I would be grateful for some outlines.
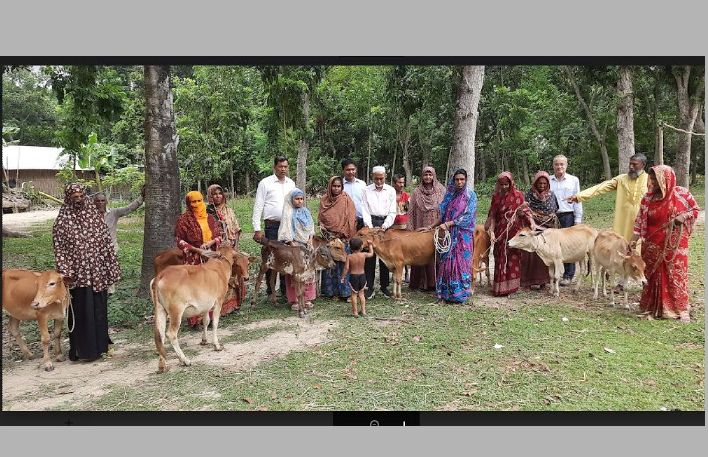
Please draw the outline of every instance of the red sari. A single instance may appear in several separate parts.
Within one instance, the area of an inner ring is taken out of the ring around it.
[[[509,248],[507,242],[516,235],[518,231],[522,228],[523,216],[516,216],[515,211],[525,202],[523,193],[516,188],[512,174],[508,172],[504,172],[499,175],[485,227],[488,231],[493,219],[495,223],[494,235],[496,239],[493,250],[495,263],[492,291],[493,296],[503,296],[516,292],[520,286],[520,268],[521,252],[517,249]],[[503,194],[501,184],[504,180],[508,180],[510,184],[509,190]]]
[[[687,318],[690,310],[688,284],[688,240],[699,211],[696,201],[687,189],[676,185],[676,177],[672,168],[665,165],[653,167],[660,189],[660,195],[656,196],[651,188],[641,201],[639,213],[635,222],[634,233],[642,237],[642,257],[646,264],[645,274],[648,283],[643,289],[640,305],[642,311],[655,317],[678,318],[683,314]],[[685,215],[686,219],[683,224],[672,228],[671,222],[677,215]]]

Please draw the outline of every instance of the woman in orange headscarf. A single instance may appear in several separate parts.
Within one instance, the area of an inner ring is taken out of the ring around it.
[[[186,210],[178,219],[175,230],[176,246],[184,252],[184,264],[197,265],[202,263],[201,249],[216,250],[221,244],[221,230],[220,225],[213,216],[207,213],[206,206],[202,194],[196,190],[186,194]],[[196,316],[188,319],[188,323],[193,327],[197,327],[202,317]]]

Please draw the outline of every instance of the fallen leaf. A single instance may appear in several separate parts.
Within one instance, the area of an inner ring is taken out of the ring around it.
[[[495,344],[494,347],[496,349],[500,349],[504,347],[503,345],[499,344]]]
[[[319,384],[315,384],[313,387],[316,389],[321,389],[322,386]]]
[[[606,347],[604,347],[604,350],[609,353],[614,354],[616,353],[616,351],[610,348]]]
[[[251,398],[247,397],[243,398],[242,397],[242,401],[243,401],[248,404],[252,404],[252,402],[253,402]]]
[[[540,322],[544,322],[546,320],[543,318],[538,318],[539,323]]]
[[[262,405],[257,408],[258,411],[268,411],[268,407],[264,405]]]
[[[414,342],[420,342],[422,338],[421,336],[415,336],[412,338]]]
[[[568,322],[570,320],[566,317],[562,317],[562,321],[564,322]]]

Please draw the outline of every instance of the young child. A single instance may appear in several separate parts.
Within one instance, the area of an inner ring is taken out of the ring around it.
[[[349,284],[352,292],[351,296],[352,314],[355,317],[359,317],[357,306],[357,296],[361,304],[362,316],[366,316],[366,302],[364,290],[366,289],[366,278],[364,268],[365,259],[374,256],[370,240],[367,244],[370,248],[369,253],[361,252],[364,243],[361,238],[355,237],[350,240],[350,246],[352,254],[347,255],[347,259],[341,277],[341,283],[344,283],[348,270],[350,274],[350,280]]]

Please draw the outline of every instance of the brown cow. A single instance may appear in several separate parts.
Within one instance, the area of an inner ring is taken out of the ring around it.
[[[345,262],[347,254],[345,249],[345,245],[343,241],[337,238],[328,241],[327,239],[316,235],[313,238],[313,247],[316,249],[323,245],[327,245],[329,248],[334,261]],[[320,294],[321,276],[321,270],[316,273],[316,294],[318,298]]]
[[[231,277],[229,283],[230,288],[233,290],[234,294],[239,294],[241,302],[246,296],[247,288],[245,282],[249,280],[249,265],[257,261],[258,257],[250,255],[244,252],[237,252],[235,258]],[[184,265],[184,252],[178,248],[171,248],[158,253],[154,260],[154,264],[155,276],[165,268],[171,265]],[[207,251],[209,256],[214,255],[214,251]]]
[[[472,291],[474,294],[475,284],[475,277],[479,275],[480,286],[483,278],[482,272],[486,272],[487,284],[491,284],[489,265],[489,259],[491,248],[491,241],[489,235],[484,228],[484,225],[476,225],[473,240],[474,244],[473,248],[472,269]]]
[[[630,309],[628,302],[627,282],[629,278],[646,285],[647,281],[644,275],[645,263],[640,254],[633,251],[625,239],[612,230],[604,230],[599,232],[593,247],[593,265],[594,299],[598,299],[598,289],[601,278],[603,285],[603,295],[607,296],[604,271],[608,273],[610,282],[615,274],[619,275],[621,283],[624,287],[624,307]],[[610,287],[611,301],[613,307],[615,304],[613,287]]]
[[[267,270],[271,269],[276,272],[291,275],[295,287],[297,291],[298,303],[298,316],[303,318],[305,314],[304,295],[304,283],[313,280],[317,269],[328,269],[336,266],[328,244],[323,244],[314,250],[299,243],[288,244],[278,241],[261,238],[259,243],[263,245],[262,252],[262,261],[254,287],[254,292],[251,298],[251,307],[255,306],[255,297],[258,293],[263,276]],[[272,294],[269,299],[275,304],[275,274],[270,276]]]
[[[36,320],[40,331],[43,350],[43,367],[47,372],[55,369],[49,357],[49,346],[50,340],[48,328],[48,321],[53,318],[54,322],[52,338],[54,342],[54,351],[55,361],[61,362],[65,360],[61,350],[61,332],[65,313],[70,302],[70,295],[62,275],[53,270],[40,272],[25,270],[12,269],[2,271],[2,306],[9,316],[9,330],[19,345],[24,359],[30,359],[34,356],[27,346],[19,331],[19,321]]]
[[[159,373],[167,370],[164,343],[165,334],[169,339],[181,362],[186,366],[192,365],[182,351],[178,339],[179,328],[183,317],[201,316],[204,324],[201,345],[207,345],[207,329],[210,320],[209,311],[213,309],[213,342],[215,350],[219,351],[223,349],[218,340],[217,332],[221,307],[228,289],[236,251],[231,247],[221,247],[216,252],[217,256],[200,265],[175,265],[166,267],[150,282],[151,297],[154,304],[155,326],[154,337],[159,356]],[[168,316],[170,323],[165,333]]]
[[[357,232],[357,236],[366,241],[371,241],[374,251],[392,272],[394,280],[393,296],[397,299],[403,298],[401,291],[403,280],[404,266],[425,266],[435,261],[434,230],[424,231],[413,231],[397,229],[380,230],[364,227]]]

